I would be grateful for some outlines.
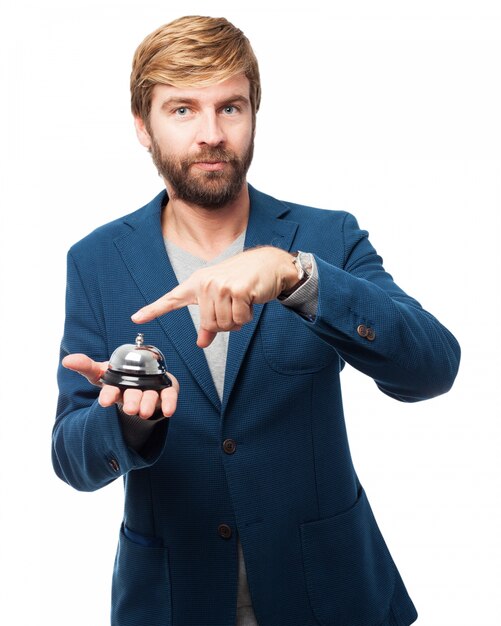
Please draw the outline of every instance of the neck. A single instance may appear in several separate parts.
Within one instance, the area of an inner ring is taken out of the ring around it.
[[[243,232],[247,225],[249,215],[250,203],[247,184],[245,183],[236,199],[227,205],[218,209],[209,209],[195,205],[191,205],[173,197],[167,184],[169,200],[162,215],[162,228],[163,236],[182,248],[200,258],[207,260],[217,257],[226,248]]]

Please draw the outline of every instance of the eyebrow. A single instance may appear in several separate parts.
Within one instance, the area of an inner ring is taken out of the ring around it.
[[[188,105],[193,105],[199,102],[196,98],[184,97],[180,97],[174,96],[166,99],[161,105],[161,109],[167,109],[173,106]],[[239,103],[247,105],[251,104],[249,98],[240,94],[236,94],[223,99],[216,103],[216,108],[230,103]]]

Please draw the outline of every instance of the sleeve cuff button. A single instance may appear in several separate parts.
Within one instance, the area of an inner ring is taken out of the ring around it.
[[[112,458],[108,460],[108,464],[114,472],[117,472],[121,469],[117,460],[113,458]]]

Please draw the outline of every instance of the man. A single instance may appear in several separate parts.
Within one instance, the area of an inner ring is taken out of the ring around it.
[[[67,313],[59,372],[60,398],[52,448],[56,474],[79,490],[95,490],[124,475],[126,501],[113,579],[112,623],[118,626],[314,626],[408,626],[418,617],[375,521],[365,493],[352,466],[342,410],[339,375],[345,361],[373,378],[382,392],[406,403],[429,398],[448,391],[457,373],[460,347],[449,331],[395,284],[352,215],[281,202],[256,190],[246,183],[260,98],[259,74],[256,60],[245,36],[225,19],[186,16],[151,33],[136,51],[131,79],[132,106],[138,139],[150,151],[166,188],[142,209],[98,229],[69,250],[68,262]],[[111,351],[134,338],[139,324],[149,323],[139,329],[165,353],[174,386],[161,392],[120,389],[99,383]]]

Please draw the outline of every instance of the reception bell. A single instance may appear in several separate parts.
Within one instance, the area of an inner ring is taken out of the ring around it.
[[[138,333],[135,344],[125,344],[120,346],[114,351],[109,360],[108,369],[99,380],[105,384],[115,386],[123,390],[133,388],[141,390],[160,390],[172,386],[172,382],[166,373],[165,358],[161,351],[154,346],[144,344],[144,337],[142,333]]]

